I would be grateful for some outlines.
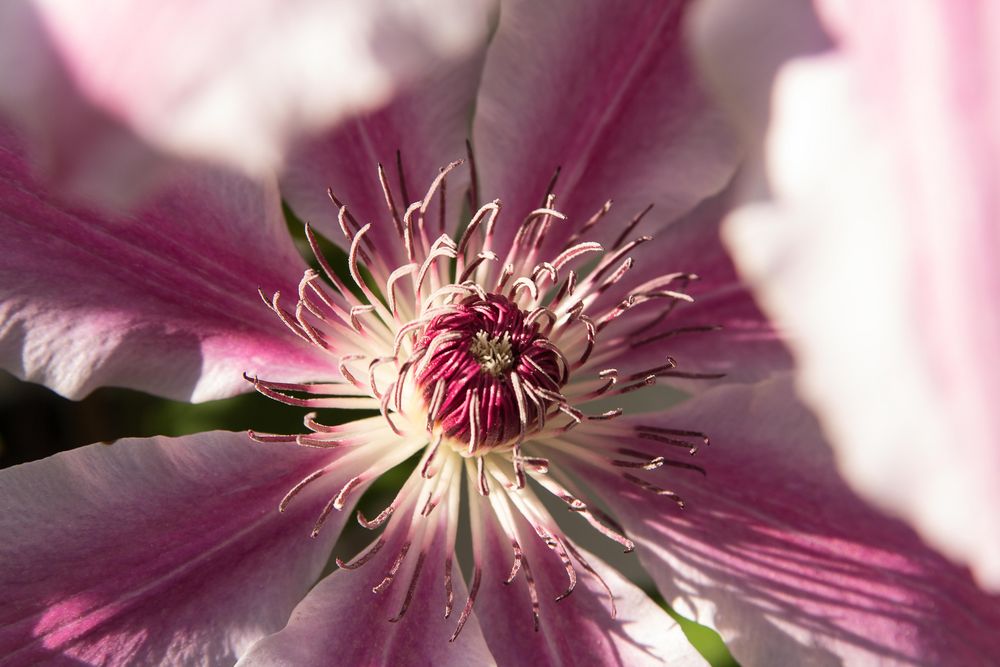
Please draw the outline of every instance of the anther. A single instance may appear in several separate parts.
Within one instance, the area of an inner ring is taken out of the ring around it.
[[[481,568],[476,567],[473,574],[472,584],[469,590],[469,596],[458,621],[457,626],[453,634],[448,642],[454,642],[458,637],[466,622],[471,614],[478,591],[481,583],[482,573]]]
[[[378,594],[387,588],[393,581],[410,548],[410,542],[406,541],[402,546],[399,552],[393,562],[389,570],[381,582],[377,584],[372,588],[372,592]]]
[[[406,612],[412,600],[415,589],[425,560],[426,554],[421,552],[418,557],[405,597],[400,610],[395,617],[388,620],[394,623],[399,621]]]

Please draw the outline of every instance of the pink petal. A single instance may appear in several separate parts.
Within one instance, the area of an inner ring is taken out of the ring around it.
[[[668,414],[620,421],[623,428],[634,423],[681,429],[703,429],[713,437],[710,447],[700,449],[695,461],[706,469],[707,476],[668,466],[652,472],[625,470],[651,483],[678,493],[687,505],[682,510],[670,499],[652,494],[625,480],[618,471],[563,459],[596,491],[621,521],[665,597],[678,611],[719,629],[737,659],[747,664],[798,664],[842,660],[847,664],[900,663],[939,664],[987,664],[1000,649],[1000,639],[988,629],[1000,622],[1000,599],[980,592],[967,570],[954,566],[925,546],[907,525],[880,514],[855,495],[837,474],[835,461],[814,420],[797,403],[787,377],[755,385],[723,387],[704,394]],[[618,437],[605,446],[628,448],[681,460],[685,452],[649,439]],[[585,444],[582,427],[570,433],[572,439]],[[609,441],[603,434],[594,447]]]
[[[595,369],[612,367],[627,375],[663,365],[668,355],[678,362],[677,372],[723,376],[718,382],[746,382],[758,381],[790,367],[791,358],[783,342],[740,279],[720,237],[719,226],[733,195],[730,190],[705,201],[688,214],[653,233],[654,240],[638,246],[630,254],[635,264],[624,278],[595,301],[592,312],[599,312],[615,306],[648,281],[673,272],[694,274],[698,277],[687,284],[675,283],[667,287],[691,296],[694,302],[677,301],[665,317],[670,301],[659,299],[640,305],[608,326],[599,336],[599,349],[612,351],[611,357],[600,353],[589,366]],[[663,378],[667,384],[682,383],[685,389],[696,391],[712,387],[715,381],[704,379],[687,382],[678,378]],[[618,336],[624,336],[623,342],[615,342]]]
[[[520,221],[527,212],[541,204],[556,167],[563,167],[555,188],[557,206],[570,217],[564,229],[583,224],[609,198],[615,199],[612,214],[596,231],[600,241],[612,240],[630,218],[650,204],[656,204],[646,221],[654,228],[687,212],[701,199],[721,189],[730,178],[738,155],[722,117],[703,96],[681,39],[681,24],[688,2],[635,3],[612,7],[597,1],[548,3],[513,1],[502,5],[499,26],[490,46],[476,108],[474,136],[484,198],[501,197],[508,222]],[[497,230],[500,243],[513,237],[515,224]],[[558,229],[551,234],[554,240],[565,239]]]
[[[43,383],[69,397],[78,398],[103,385],[125,386],[179,399],[208,400],[248,390],[242,372],[287,378],[314,379],[317,370],[331,365],[294,336],[260,300],[258,286],[269,295],[279,289],[294,299],[296,281],[305,267],[287,235],[275,188],[203,171],[190,174],[167,195],[128,218],[113,219],[61,204],[27,175],[14,139],[0,129],[0,231],[6,250],[0,272],[0,359],[4,367],[23,379]]]
[[[335,657],[338,665],[438,665],[442,666],[489,665],[494,662],[483,640],[476,617],[470,617],[455,642],[449,642],[468,594],[456,562],[453,573],[454,610],[449,619],[444,618],[446,599],[444,561],[453,555],[445,552],[445,536],[443,526],[432,527],[437,533],[424,557],[411,602],[404,615],[395,622],[407,593],[415,560],[410,553],[389,587],[376,594],[373,590],[389,572],[404,542],[406,531],[391,525],[387,528],[386,541],[374,557],[358,569],[339,569],[319,583],[293,612],[287,626],[281,631],[258,642],[239,664],[243,667],[261,666],[327,664]]]
[[[5,598],[0,610],[0,654],[20,665],[72,659],[93,664],[178,664],[231,662],[260,636],[279,629],[325,563],[345,514],[334,515],[317,539],[309,539],[309,531],[326,498],[307,488],[280,514],[277,505],[287,491],[305,475],[331,461],[331,454],[279,443],[257,444],[241,433],[213,432],[175,439],[161,438],[124,440],[111,445],[96,444],[3,471],[0,489],[4,510],[0,517],[0,586]]]
[[[952,557],[971,564],[981,584],[1000,591],[1000,417],[995,407],[1000,399],[1000,317],[996,308],[1000,279],[996,261],[1000,153],[996,141],[1000,103],[996,82],[998,14],[991,4],[865,5],[819,2],[839,46],[827,56],[791,60],[780,70],[773,90],[774,110],[763,165],[772,192],[771,203],[746,206],[731,218],[728,238],[743,271],[757,286],[766,309],[789,329],[801,368],[800,384],[838,449],[844,473],[863,495],[912,522],[926,539]],[[732,60],[755,61],[762,56],[748,46]]]
[[[282,193],[299,217],[318,228],[332,240],[349,246],[337,222],[338,209],[326,194],[329,187],[361,224],[373,223],[370,235],[392,269],[406,262],[402,241],[397,232],[378,178],[377,165],[384,165],[398,213],[401,217],[410,203],[421,200],[441,168],[456,160],[465,158],[469,118],[481,72],[483,53],[482,48],[462,61],[440,69],[417,86],[394,97],[391,103],[325,135],[300,142],[290,158],[282,180]],[[447,230],[454,234],[457,215],[461,211],[468,182],[467,168],[461,168],[449,177],[447,183]],[[432,240],[440,234],[437,224],[439,209],[436,201],[430,209]],[[403,167],[406,190],[404,198],[398,175],[397,150]]]
[[[703,665],[704,660],[685,637],[679,625],[640,589],[598,558],[581,550],[582,555],[598,576],[576,564],[577,582],[575,589],[565,598],[556,600],[568,587],[567,571],[555,552],[548,548],[520,516],[515,513],[524,560],[512,582],[505,584],[511,572],[514,554],[509,537],[499,528],[493,513],[488,513],[484,522],[485,544],[482,580],[475,608],[483,634],[499,665],[549,664],[554,665]],[[539,627],[535,630],[527,576],[529,571],[539,601]],[[610,589],[617,613],[613,618],[608,592],[601,583],[601,578]]]
[[[45,170],[63,186],[113,204],[131,201],[179,162],[192,160],[230,165],[257,175],[280,165],[286,144],[296,136],[326,128],[353,114],[384,104],[399,86],[429,71],[439,62],[464,53],[476,45],[487,28],[488,0],[402,3],[385,0],[366,3],[256,0],[242,4],[237,12],[226,2],[171,3],[137,2],[104,2],[84,8],[77,3],[22,0],[5,4],[0,16],[0,110],[28,130]]]

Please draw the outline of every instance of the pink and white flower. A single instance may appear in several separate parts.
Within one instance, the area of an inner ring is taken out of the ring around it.
[[[876,659],[906,663],[989,660],[997,646],[977,625],[997,622],[997,603],[903,526],[861,503],[837,477],[829,450],[789,389],[785,351],[739,282],[717,236],[737,157],[719,116],[701,93],[679,40],[685,3],[610,10],[601,4],[505,4],[489,49],[347,127],[299,148],[281,190],[306,220],[319,271],[306,267],[284,229],[275,188],[198,172],[125,221],[62,205],[29,177],[14,136],[4,135],[0,163],[0,231],[17,248],[0,265],[0,352],[6,368],[75,396],[111,383],[200,400],[234,393],[243,369],[258,391],[305,409],[359,408],[371,415],[337,426],[310,412],[302,435],[214,433],[93,445],[1,473],[0,556],[0,650],[12,664],[64,659],[103,663],[382,664],[701,664],[675,623],[636,586],[565,536],[564,523],[575,521],[638,555],[670,604],[721,630],[740,660],[764,664]],[[385,512],[357,520],[380,534],[313,587],[357,498],[379,474],[414,457],[414,471]],[[349,272],[342,278],[323,258],[320,233],[346,248]],[[460,524],[469,525],[473,556],[464,577],[455,546]],[[691,397],[666,411],[663,382]],[[568,506],[558,521],[540,501],[546,494]],[[475,102],[470,151],[465,147],[467,113]]]
[[[802,1],[776,0],[752,6],[726,0],[703,5],[702,37],[705,66],[760,151],[751,202],[737,209],[726,224],[726,236],[740,266],[770,314],[786,329],[799,366],[798,383],[837,448],[839,464],[854,488],[881,507],[910,521],[925,539],[958,562],[969,563],[983,587],[1000,591],[1000,370],[996,351],[1000,345],[1000,274],[997,270],[1000,154],[998,10],[994,3]]]

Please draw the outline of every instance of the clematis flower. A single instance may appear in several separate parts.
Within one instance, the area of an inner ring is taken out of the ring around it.
[[[285,231],[276,187],[206,172],[194,173],[126,220],[67,207],[29,177],[16,137],[2,135],[0,230],[16,249],[0,265],[4,313],[0,352],[5,368],[74,397],[107,383],[204,401],[251,386],[306,413],[302,434],[212,433],[91,445],[1,473],[0,547],[0,650],[13,664],[63,659],[100,663],[385,664],[647,664],[701,662],[672,620],[635,585],[565,535],[573,522],[640,559],[670,604],[721,631],[739,659],[758,665],[828,661],[981,662],[995,655],[996,600],[978,591],[968,575],[923,546],[912,531],[860,502],[837,476],[830,452],[789,388],[784,350],[738,280],[717,236],[737,155],[719,115],[702,94],[679,39],[686,4],[652,4],[611,11],[604,4],[511,2],[484,52],[354,123],[298,150],[280,187],[292,208],[311,223],[306,233],[317,267],[307,267]],[[385,511],[356,519],[376,533],[367,550],[339,556],[338,568],[314,585],[356,500],[373,479],[409,459],[414,470]],[[343,244],[349,270],[342,276],[323,251],[321,235]],[[333,425],[319,411],[333,407],[368,411],[356,420]],[[667,411],[661,383],[680,389],[689,399]],[[462,526],[467,526],[472,560],[459,563]],[[543,496],[566,506],[553,514]],[[466,122],[475,105],[469,148]]]
[[[0,7],[0,115],[18,124],[32,141],[34,160],[48,179],[64,191],[113,207],[133,204],[171,178],[173,172],[192,162],[222,165],[258,176],[281,166],[288,144],[298,136],[325,130],[357,113],[382,107],[403,83],[475,48],[488,27],[492,3],[485,0],[399,2],[382,0],[360,3],[305,0],[242,2],[236,11],[230,2],[169,3],[104,0],[83,5],[71,0],[15,0]]]
[[[727,222],[727,237],[742,269],[772,316],[788,330],[799,364],[799,384],[837,448],[840,464],[851,484],[868,499],[911,522],[928,541],[953,558],[972,567],[980,583],[992,591],[1000,588],[1000,448],[996,399],[998,392],[997,247],[997,11],[992,3],[857,3],[825,1],[769,2],[750,10],[738,2],[706,3],[702,19],[704,63],[760,151],[757,170],[767,184]]]

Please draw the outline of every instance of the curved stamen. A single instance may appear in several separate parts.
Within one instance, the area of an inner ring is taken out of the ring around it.
[[[394,500],[371,520],[358,511],[359,525],[387,532],[342,569],[360,568],[391,542],[397,552],[383,555],[389,568],[372,590],[383,593],[397,577],[409,577],[399,611],[390,621],[400,622],[411,605],[427,561],[444,555],[445,619],[454,609],[452,562],[460,494],[466,476],[475,560],[468,596],[450,641],[455,640],[470,617],[483,575],[483,522],[494,527],[511,542],[514,559],[505,583],[511,584],[523,573],[536,632],[541,628],[539,591],[528,559],[558,558],[566,573],[566,587],[554,600],[564,600],[577,588],[579,567],[599,580],[615,607],[610,588],[558,528],[535,494],[537,487],[557,497],[601,534],[630,551],[634,546],[615,520],[590,504],[538,449],[550,445],[554,463],[563,454],[616,473],[632,485],[685,506],[678,494],[645,479],[674,470],[706,473],[703,467],[671,458],[668,450],[693,452],[709,439],[698,431],[622,423],[622,408],[587,415],[580,405],[594,398],[620,395],[652,386],[659,378],[710,379],[720,374],[678,370],[675,359],[638,371],[616,369],[623,352],[681,335],[717,330],[715,326],[662,327],[677,304],[694,300],[685,290],[694,273],[667,273],[630,287],[636,261],[633,251],[651,237],[634,235],[652,206],[632,217],[608,249],[587,236],[610,213],[610,199],[562,243],[553,243],[554,223],[567,217],[554,207],[558,168],[539,205],[520,222],[505,248],[491,249],[502,205],[499,199],[480,206],[472,149],[468,144],[472,216],[458,240],[445,233],[449,175],[462,160],[442,168],[421,199],[409,203],[401,156],[396,152],[397,190],[383,164],[376,165],[386,219],[362,225],[343,202],[328,191],[348,246],[347,267],[351,279],[341,279],[324,256],[311,226],[305,236],[323,274],[308,268],[298,283],[294,309],[281,303],[281,293],[260,297],[294,335],[329,358],[340,376],[326,384],[271,383],[246,376],[258,392],[282,402],[301,407],[377,409],[380,414],[351,426],[326,426],[311,412],[303,420],[308,433],[295,435],[249,433],[257,441],[327,450],[332,460],[300,480],[278,504],[281,512],[308,486],[313,491],[336,468],[339,487],[323,507],[310,533],[315,537],[333,511],[341,511],[374,479],[422,448],[422,459]],[[402,255],[378,246],[385,237],[399,237],[406,260],[390,271],[386,259]],[[663,305],[658,313],[634,316],[637,307],[654,301]],[[375,224],[391,225],[396,234],[372,234]],[[482,519],[479,507],[487,508],[494,517]],[[435,235],[432,206],[438,206]]]

